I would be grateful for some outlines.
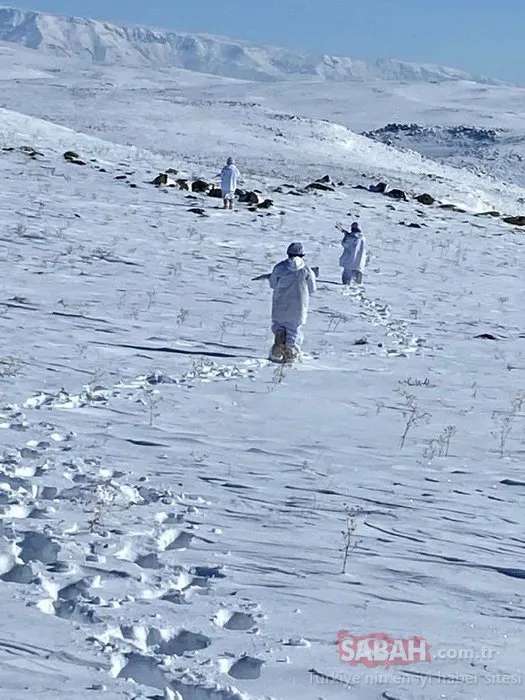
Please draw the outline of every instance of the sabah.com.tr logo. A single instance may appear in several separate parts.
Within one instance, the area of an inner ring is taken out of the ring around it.
[[[337,650],[342,661],[354,667],[363,665],[369,668],[399,666],[431,661],[430,646],[423,637],[417,636],[406,639],[394,638],[385,633],[371,633],[361,636],[353,635],[347,630],[339,630],[337,637]]]

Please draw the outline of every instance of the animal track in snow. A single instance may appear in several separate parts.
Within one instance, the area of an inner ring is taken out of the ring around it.
[[[262,668],[264,664],[264,661],[250,656],[243,656],[230,667],[227,674],[238,680],[255,680],[260,677]]]
[[[44,564],[52,564],[56,562],[58,558],[58,554],[61,549],[60,545],[47,536],[36,532],[27,532],[20,544],[21,549],[20,556],[23,562],[27,563],[31,561],[38,561]]]
[[[161,671],[157,660],[153,657],[143,655],[136,652],[132,652],[122,657],[117,657],[113,659],[113,663],[112,674],[115,678],[130,679],[139,684],[163,690],[167,685],[166,675]]]
[[[239,364],[219,365],[212,361],[202,361],[195,363],[193,369],[183,374],[177,383],[183,385],[192,385],[198,382],[223,381],[235,379],[255,379],[258,369],[265,367],[270,363],[266,360],[255,359],[253,360],[247,360]]]
[[[159,549],[162,551],[179,551],[186,550],[190,545],[194,538],[194,534],[185,530],[166,530],[159,536],[158,541]]]
[[[245,631],[251,630],[255,627],[256,623],[252,615],[248,613],[240,612],[231,612],[225,609],[219,610],[214,619],[214,623],[218,626],[228,630]]]
[[[81,393],[77,394],[70,394],[63,389],[53,394],[41,392],[27,399],[23,404],[23,408],[38,409],[45,407],[55,407],[65,409],[75,409],[82,408],[86,406],[103,405],[107,403],[112,396],[119,395],[111,390],[95,385],[96,386],[85,385]]]
[[[348,285],[343,288],[342,295],[350,297],[358,303],[361,308],[361,316],[374,325],[385,327],[388,336],[393,340],[393,347],[386,350],[388,356],[404,356],[416,352],[423,344],[423,340],[413,336],[406,321],[394,319],[390,320],[391,314],[391,310],[389,305],[378,300],[375,301],[367,298],[363,289]]]
[[[41,392],[26,399],[23,403],[23,408],[30,409],[56,408],[63,409],[81,409],[87,407],[108,405],[110,400],[125,396],[129,400],[135,400],[144,404],[148,403],[143,395],[125,393],[133,390],[138,392],[151,391],[151,387],[161,384],[170,384],[184,386],[190,388],[199,383],[245,379],[255,380],[258,370],[269,365],[268,360],[258,359],[248,359],[236,364],[228,364],[220,365],[213,361],[206,361],[202,360],[195,362],[192,369],[184,372],[180,378],[173,378],[157,373],[150,375],[141,375],[128,382],[119,382],[110,388],[103,387],[98,385],[85,385],[79,394],[71,394],[62,389],[55,393]],[[16,424],[9,422],[9,417],[3,416],[5,420],[0,426],[15,429],[15,425],[25,426],[25,423]],[[65,439],[70,439],[68,435]]]

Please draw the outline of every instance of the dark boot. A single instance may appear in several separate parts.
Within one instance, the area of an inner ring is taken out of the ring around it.
[[[270,354],[271,359],[284,359],[285,351],[286,333],[286,329],[281,329],[277,331],[274,337],[274,343],[271,349]]]
[[[294,362],[297,358],[298,356],[298,352],[294,349],[296,348],[289,347],[285,347],[284,354],[284,362],[290,363]]]

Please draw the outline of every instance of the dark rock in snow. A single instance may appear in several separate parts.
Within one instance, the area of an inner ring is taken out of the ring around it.
[[[193,207],[188,209],[188,212],[197,214],[202,216],[206,216],[206,213],[204,209],[199,207]]]
[[[500,212],[493,210],[494,211],[489,211],[477,213],[476,216],[487,216],[495,218],[497,218],[501,216]]]
[[[175,180],[175,184],[180,188],[178,189],[189,191],[190,189],[190,185],[187,179],[180,179]]]
[[[372,185],[369,187],[369,191],[375,193],[385,193],[387,188],[387,184],[383,182],[380,182],[376,185]]]
[[[525,226],[525,216],[509,216],[507,217],[503,217],[502,220],[506,223],[516,226],[521,226],[519,227]]]
[[[76,152],[72,151],[66,151],[63,155],[64,159],[69,162],[74,164],[81,165],[86,165],[85,161],[81,160],[79,156]]]
[[[34,158],[37,156],[43,156],[43,154],[34,148],[30,146],[21,146],[19,150],[31,157]]]
[[[157,186],[167,185],[169,180],[167,173],[161,173],[155,177],[150,183],[151,184]]]
[[[220,188],[215,186],[212,186],[210,190],[206,194],[210,197],[218,198],[222,199],[222,192]]]
[[[435,201],[434,197],[433,197],[427,193],[422,193],[424,194],[419,195],[415,198],[420,204],[427,205],[432,205],[436,202]]]
[[[314,182],[312,183],[311,183],[304,188],[307,190],[317,190],[322,191],[335,192],[335,190],[334,186],[326,184],[322,182]]]
[[[258,193],[254,191],[248,191],[238,198],[240,203],[245,203],[253,205],[260,205],[261,199]]]
[[[257,205],[259,209],[268,209],[274,205],[274,204],[273,200],[269,199],[265,199],[265,200]]]
[[[491,333],[483,333],[475,336],[473,336],[477,339],[493,340],[494,341],[503,339]]]
[[[192,182],[191,187],[191,192],[204,193],[208,192],[212,185],[203,180],[199,179]]]
[[[332,181],[329,175],[326,175],[316,180],[316,182],[317,182],[328,184],[333,182]]]
[[[403,190],[397,189],[393,189],[385,193],[385,197],[386,196],[393,199],[401,201],[408,201],[408,198],[406,194]]]
[[[116,180],[126,180],[127,178],[127,176],[125,175],[119,175],[114,178]]]
[[[500,481],[501,484],[504,485],[510,486],[525,487],[525,481],[518,481],[513,479],[509,479],[507,478]]]
[[[441,209],[458,212],[459,213],[466,213],[466,210],[461,208],[456,205],[449,203],[445,204],[441,204],[440,207]]]

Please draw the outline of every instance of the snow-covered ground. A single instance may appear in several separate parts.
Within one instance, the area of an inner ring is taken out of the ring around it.
[[[205,155],[223,158],[224,149],[239,148],[246,159],[270,156],[275,169],[287,152],[295,159],[297,124],[287,124],[291,116],[304,118],[303,131],[308,128],[307,136],[324,141],[325,152],[309,147],[311,157],[321,168],[325,160],[343,165],[359,165],[354,159],[361,154],[348,148],[348,129],[358,133],[383,128],[387,123],[416,124],[430,128],[396,135],[395,145],[412,150],[412,159],[419,154],[509,183],[524,187],[525,123],[522,106],[525,99],[525,87],[484,84],[462,80],[451,82],[401,82],[372,79],[366,81],[334,84],[320,79],[270,82],[253,82],[160,66],[146,67],[93,65],[79,60],[53,57],[44,52],[0,42],[0,105],[100,136],[166,153],[189,156],[200,162]],[[442,127],[461,127],[496,130],[494,143],[482,145],[447,133]],[[380,154],[378,166],[385,167],[391,159]],[[325,124],[311,128],[311,123],[325,120]]]
[[[2,182],[0,194],[2,272],[0,370],[0,596],[4,622],[0,637],[0,688],[6,700],[112,698],[207,700],[302,700],[306,698],[518,700],[523,697],[524,542],[522,525],[524,432],[523,230],[475,213],[494,207],[508,214],[524,213],[525,190],[398,152],[331,123],[290,117],[270,105],[240,104],[234,92],[240,84],[184,73],[156,75],[113,70],[112,84],[101,85],[109,74],[63,67],[63,73],[1,86],[0,147]],[[292,240],[304,242],[310,263],[320,265],[320,281],[307,326],[304,361],[288,369],[268,363],[270,289],[252,277],[270,270]],[[165,167],[213,180],[230,149],[235,153],[246,183],[273,197],[270,211],[221,211],[215,199],[146,184]],[[335,640],[343,628],[358,636],[381,632],[400,639],[423,636],[431,647],[432,661],[384,669],[342,663]],[[340,235],[333,225],[359,218],[373,254],[362,290],[339,286]],[[395,200],[357,188],[381,178],[413,195],[425,192],[468,209],[468,213]],[[291,195],[283,184],[301,186],[326,173],[345,184],[327,192]],[[68,164],[61,154],[75,149],[86,165]],[[343,570],[344,531],[350,539],[346,574]]]

